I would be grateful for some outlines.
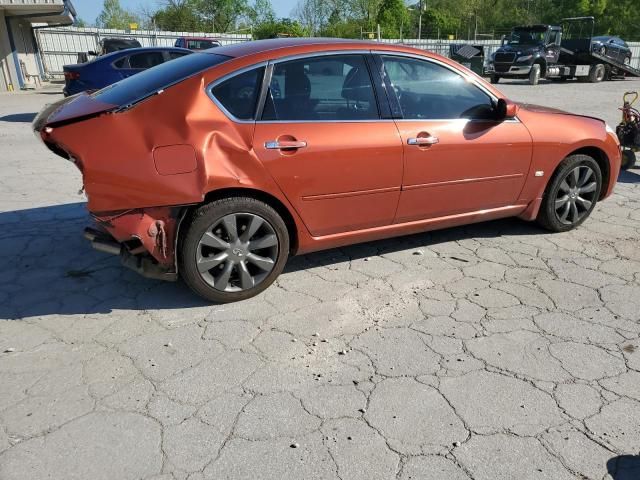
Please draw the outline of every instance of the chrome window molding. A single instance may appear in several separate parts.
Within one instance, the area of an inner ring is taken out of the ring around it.
[[[389,50],[388,51],[382,50],[372,50],[371,54],[382,56],[386,56],[407,57],[436,64],[445,68],[460,76],[478,88],[495,102],[499,99],[476,80],[474,77],[468,75],[458,70],[454,67],[443,62],[437,59],[426,56],[404,52],[400,52]]]
[[[261,120],[269,87],[273,72],[274,65],[294,60],[324,56],[347,55],[369,55],[406,57],[434,63],[447,69],[460,76],[486,94],[493,102],[497,102],[499,98],[489,91],[474,78],[439,60],[428,56],[392,50],[349,49],[302,53],[260,62],[230,72],[208,84],[205,88],[206,93],[218,108],[233,122],[241,124],[267,124],[346,123],[413,122],[499,122],[520,123],[519,118],[501,120],[456,118],[452,119],[430,119],[384,118],[359,120]],[[237,118],[222,105],[212,93],[212,89],[225,81],[248,71],[266,66],[263,76],[256,109],[254,119],[246,120]],[[376,73],[370,71],[370,76]],[[372,90],[376,86],[372,84]]]

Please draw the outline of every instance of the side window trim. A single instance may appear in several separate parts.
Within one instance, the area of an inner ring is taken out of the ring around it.
[[[492,103],[496,103],[498,99],[494,94],[489,91],[471,77],[460,72],[443,62],[430,58],[408,53],[388,51],[379,50],[371,52],[382,67],[381,71],[384,79],[385,88],[389,97],[394,120],[405,120],[400,104],[399,100],[391,82],[384,68],[384,62],[382,57],[387,56],[387,57],[408,58],[433,64],[447,69],[465,79],[470,81],[470,83],[490,98]],[[447,120],[458,121],[461,119],[424,119],[424,121],[436,121]],[[415,119],[405,119],[411,121],[415,121]],[[468,120],[473,121],[473,119]]]
[[[294,55],[268,61],[259,98],[258,107],[256,115],[256,123],[363,123],[367,123],[392,120],[387,99],[386,105],[379,93],[379,74],[374,67],[373,57],[370,50],[337,50],[335,51],[311,53]],[[326,56],[340,56],[343,55],[361,55],[366,66],[369,75],[369,79],[373,87],[373,94],[375,101],[379,119],[349,120],[263,120],[262,118],[271,81],[275,65],[296,60],[301,60]],[[389,116],[384,116],[386,111]]]
[[[116,70],[121,70],[128,69],[130,68],[129,63],[129,56],[124,56],[115,60],[111,63],[111,67],[115,69]],[[122,67],[117,67],[115,64],[121,61],[122,59],[123,63]]]

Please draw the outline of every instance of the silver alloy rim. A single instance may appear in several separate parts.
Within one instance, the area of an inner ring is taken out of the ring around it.
[[[559,221],[566,225],[574,224],[582,219],[590,210],[595,200],[597,186],[595,173],[590,167],[583,165],[575,168],[568,173],[560,184],[555,202],[555,209],[556,215]]]
[[[249,213],[234,213],[225,216],[216,221],[202,236],[198,244],[196,254],[196,264],[201,276],[205,282],[217,290],[228,292],[236,292],[250,289],[260,284],[274,268],[278,254],[278,239],[274,229],[268,221],[257,215]]]

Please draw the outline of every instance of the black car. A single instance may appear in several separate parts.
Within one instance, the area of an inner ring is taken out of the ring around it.
[[[105,38],[99,41],[99,47],[98,51],[88,51],[89,55],[98,56],[105,55],[117,51],[134,48],[138,48],[142,47],[139,41],[134,39],[124,38]]]
[[[606,56],[621,63],[628,64],[630,63],[632,57],[632,53],[626,42],[618,37],[612,36],[598,36],[592,38],[592,51],[601,55]]]

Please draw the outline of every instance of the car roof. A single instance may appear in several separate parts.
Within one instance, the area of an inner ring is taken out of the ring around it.
[[[425,55],[439,56],[426,51],[402,45],[382,43],[371,41],[347,39],[314,37],[315,38],[301,37],[295,37],[293,38],[281,38],[260,40],[237,43],[204,50],[200,53],[210,53],[218,55],[223,55],[235,58],[243,57],[270,51],[283,50],[277,54],[284,57],[287,51],[291,50],[314,51],[330,51],[334,47],[339,50],[350,48],[361,50],[393,50],[410,52]]]
[[[210,37],[187,36],[186,36],[182,37],[179,37],[179,39],[192,40],[207,40],[219,42],[220,40],[216,38]]]

